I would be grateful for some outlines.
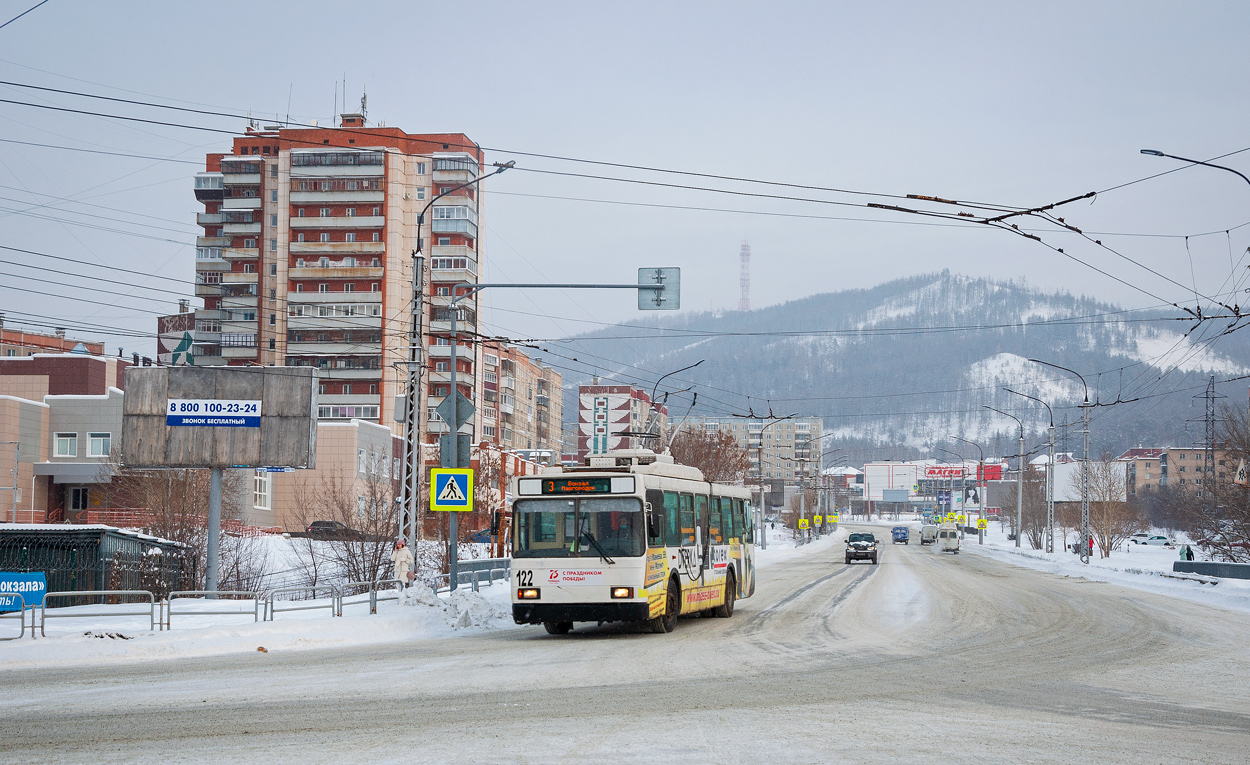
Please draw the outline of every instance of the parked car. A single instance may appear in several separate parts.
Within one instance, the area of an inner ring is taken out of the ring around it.
[[[920,545],[933,544],[937,541],[938,529],[937,524],[927,523],[921,526],[920,535]]]
[[[466,540],[467,541],[473,543],[491,543],[494,539],[489,528],[485,528],[472,533]]]
[[[1166,546],[1174,544],[1172,541],[1165,536],[1159,535],[1151,535],[1139,544]]]
[[[366,536],[363,532],[351,528],[342,522],[330,520],[320,520],[311,522],[306,530],[306,537],[319,540],[350,541],[364,540]]]
[[[896,544],[901,542],[905,545],[909,543],[909,528],[905,526],[895,526],[892,530],[892,543]]]
[[[878,555],[875,537],[872,533],[856,532],[849,535],[846,545],[845,558],[846,564],[850,564],[853,560],[870,560],[875,565],[878,561]]]

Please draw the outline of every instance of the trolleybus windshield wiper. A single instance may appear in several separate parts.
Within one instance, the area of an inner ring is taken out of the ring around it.
[[[600,555],[603,560],[609,564],[614,565],[615,561],[607,555],[605,551],[591,532],[587,530],[582,532],[583,535]]]

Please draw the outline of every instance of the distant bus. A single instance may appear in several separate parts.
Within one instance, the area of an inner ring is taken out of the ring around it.
[[[755,517],[748,488],[706,482],[698,469],[674,463],[671,457],[646,450],[625,450],[587,457],[588,466],[547,468],[537,477],[520,477],[513,480],[512,613],[517,624],[543,624],[549,634],[566,634],[576,622],[646,622],[655,633],[672,632],[678,616],[707,610],[720,617],[731,617],[736,600],[752,596],[755,589]]]

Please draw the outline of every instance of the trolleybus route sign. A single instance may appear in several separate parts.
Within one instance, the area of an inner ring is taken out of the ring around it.
[[[260,427],[262,402],[258,400],[182,399],[167,399],[166,412],[166,426],[217,427]]]

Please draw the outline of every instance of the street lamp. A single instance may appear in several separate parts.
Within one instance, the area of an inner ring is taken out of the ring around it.
[[[1250,178],[1236,170],[1225,166],[1219,165],[1204,161],[1185,158],[1169,154],[1153,149],[1141,149],[1140,153],[1146,155],[1164,157],[1170,158],[1189,163],[1206,166],[1227,171],[1236,174],[1250,185]]]
[[[763,523],[765,512],[765,496],[763,480],[763,466],[762,455],[764,436],[765,431],[771,426],[783,421],[795,418],[797,413],[781,417],[775,417],[768,423],[763,425],[759,433],[759,442],[757,446],[757,481],[760,488],[760,509],[761,549],[767,549],[767,530]]]
[[[1090,538],[1089,513],[1090,509],[1089,498],[1090,469],[1089,462],[1089,429],[1090,411],[1093,406],[1089,399],[1087,383],[1081,375],[1073,370],[1048,362],[1035,359],[1028,359],[1028,361],[1045,365],[1073,374],[1081,381],[1084,388],[1084,400],[1081,405],[1083,420],[1083,457],[1081,467],[1081,490],[1082,496],[1081,533],[1079,554],[1082,563],[1089,564]]]
[[[1003,388],[1008,392],[1037,402],[1043,405],[1047,410],[1049,419],[1049,462],[1047,468],[1047,484],[1046,488],[1047,510],[1047,520],[1046,553],[1054,553],[1054,493],[1053,489],[1055,452],[1055,431],[1053,417],[1053,412],[1049,404],[1039,398],[1018,392],[1009,388]]]
[[[984,484],[984,458],[982,448],[975,442],[956,436],[950,436],[955,440],[970,444],[976,447],[979,453],[977,475],[974,481],[974,486],[980,485],[980,490],[978,498],[978,516],[979,520],[985,520],[985,500],[986,488]],[[984,544],[984,529],[980,527],[984,524],[978,522],[978,534],[979,544]]]
[[[1019,443],[1017,493],[1017,504],[1015,522],[1015,544],[1017,548],[1021,547],[1022,523],[1022,507],[1025,446],[1023,423],[1018,417],[993,407],[984,406],[984,408],[1009,417],[1017,422],[1019,427]]]
[[[947,513],[953,515],[953,494],[954,474],[953,470],[948,477],[948,490]],[[941,451],[956,457],[959,461],[960,470],[962,471],[965,461],[962,455],[951,450],[935,447],[935,451]],[[946,462],[954,466],[955,463]]]

